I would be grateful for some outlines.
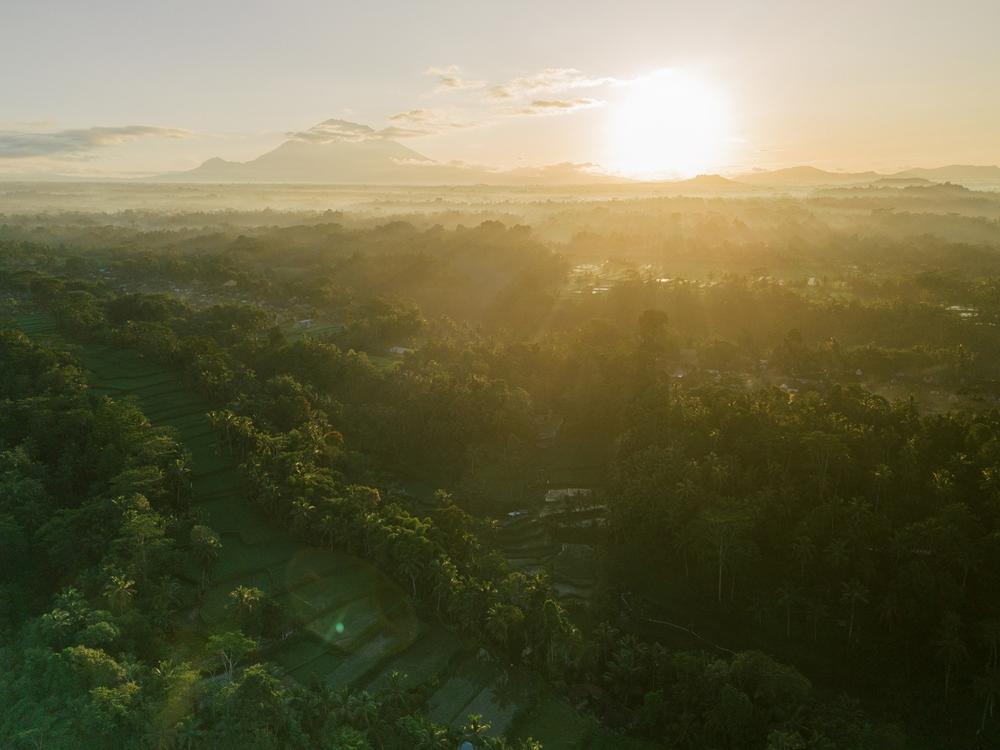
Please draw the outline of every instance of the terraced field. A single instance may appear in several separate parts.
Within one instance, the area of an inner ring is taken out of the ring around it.
[[[221,534],[224,548],[211,573],[211,583],[196,614],[196,630],[209,632],[225,627],[227,594],[238,585],[256,586],[275,597],[294,615],[296,626],[285,640],[268,650],[266,658],[280,667],[288,678],[305,683],[318,679],[335,685],[378,688],[394,670],[408,675],[410,684],[428,685],[430,696],[426,707],[436,720],[460,726],[469,713],[478,713],[492,723],[492,734],[505,733],[518,709],[518,704],[498,699],[493,686],[500,672],[444,627],[419,619],[404,591],[370,564],[354,557],[304,546],[243,501],[244,488],[240,470],[224,451],[206,416],[209,406],[182,383],[178,375],[134,352],[97,345],[70,347],[89,372],[92,391],[116,398],[133,397],[154,424],[172,427],[192,456],[193,503],[205,513],[207,522]],[[31,338],[65,346],[51,319],[42,313],[19,316],[17,323]],[[198,581],[198,573],[190,570],[191,583]]]
[[[499,550],[512,566],[529,573],[542,572],[547,573],[560,600],[566,607],[587,606],[593,594],[596,581],[593,549],[590,545],[558,541],[562,531],[602,522],[603,510],[567,511],[553,509],[544,503],[536,504],[503,519],[496,539]]]
[[[238,585],[257,586],[278,600],[293,614],[295,629],[264,654],[291,680],[307,683],[318,679],[333,685],[378,689],[395,670],[408,675],[409,684],[426,686],[429,697],[425,706],[432,719],[458,727],[474,712],[492,724],[491,734],[511,733],[543,740],[547,747],[582,747],[592,739],[599,743],[606,733],[594,734],[592,724],[544,686],[536,686],[542,696],[541,712],[525,712],[523,696],[513,697],[499,687],[500,669],[475,648],[441,625],[420,619],[405,592],[377,569],[361,559],[301,544],[243,500],[244,486],[240,470],[223,449],[207,418],[208,404],[186,387],[178,375],[132,351],[99,345],[71,346],[61,337],[49,315],[27,314],[17,317],[18,326],[34,339],[72,350],[87,370],[93,391],[116,398],[134,398],[154,425],[172,427],[192,456],[193,504],[204,512],[207,521],[223,538],[223,551],[214,566],[203,602],[193,614],[188,646],[194,656],[206,633],[225,627],[228,593]],[[540,554],[549,549],[544,541],[522,546]],[[188,574],[193,585],[200,577],[194,568]],[[523,539],[537,538],[534,531]]]

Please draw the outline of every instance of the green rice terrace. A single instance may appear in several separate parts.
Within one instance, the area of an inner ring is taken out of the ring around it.
[[[292,613],[295,626],[261,656],[279,667],[285,678],[307,685],[320,681],[336,687],[379,688],[394,671],[407,675],[407,685],[425,687],[429,719],[458,728],[470,714],[478,714],[491,724],[490,733],[541,739],[547,748],[578,747],[589,742],[604,743],[592,720],[584,717],[540,683],[514,690],[500,683],[501,672],[484,651],[441,625],[419,618],[407,593],[372,565],[352,556],[305,546],[243,500],[244,482],[235,460],[227,454],[207,418],[208,404],[184,385],[177,374],[135,352],[98,344],[75,345],[64,340],[47,313],[20,314],[15,322],[32,339],[72,350],[86,368],[93,391],[116,399],[133,398],[154,425],[172,428],[191,455],[192,504],[204,512],[206,522],[222,535],[223,545],[201,603],[178,628],[177,649],[185,658],[204,659],[204,634],[224,630],[230,592],[239,585],[258,587]],[[559,546],[550,543],[534,515],[524,523],[511,525],[501,533],[509,544],[506,554],[532,558],[537,565],[560,558]],[[577,593],[567,581],[561,593],[584,594],[590,583],[585,581]],[[192,563],[187,578],[194,587],[201,576]]]

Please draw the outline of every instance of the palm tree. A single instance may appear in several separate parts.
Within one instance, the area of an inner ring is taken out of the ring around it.
[[[465,741],[472,742],[474,746],[479,745],[492,725],[488,721],[484,721],[482,716],[478,714],[472,714],[467,717],[466,722],[462,729],[461,735]]]
[[[353,726],[365,730],[370,729],[379,722],[379,704],[371,694],[364,690],[351,695],[347,700],[346,711],[348,719]]]
[[[996,620],[989,620],[980,623],[980,639],[987,650],[987,667],[994,669],[1000,668],[1000,638],[1000,621]]]
[[[955,613],[951,612],[946,614],[942,622],[939,639],[936,641],[938,658],[945,663],[944,696],[946,700],[949,696],[951,675],[954,665],[958,662],[968,657],[968,650],[961,637],[962,625],[961,618]]]
[[[335,543],[339,525],[339,521],[333,513],[329,512],[325,512],[321,517],[319,523],[319,530],[325,543],[331,550],[335,548]]]
[[[873,475],[875,479],[876,486],[875,513],[879,512],[882,493],[885,484],[892,478],[893,474],[892,469],[884,463],[880,463],[873,471]]]
[[[506,648],[509,638],[511,629],[516,618],[513,612],[515,608],[511,605],[503,604],[498,602],[490,606],[488,613],[486,625],[487,631],[497,643]]]
[[[441,612],[442,604],[460,585],[459,574],[456,565],[446,558],[438,558],[432,562],[429,571],[433,584],[432,593],[435,599],[437,612]]]
[[[233,589],[229,595],[232,609],[238,622],[244,626],[255,627],[260,616],[264,600],[264,592],[259,588],[240,585]]]
[[[178,750],[194,750],[194,748],[202,746],[202,742],[206,733],[200,728],[197,720],[193,715],[189,715],[180,721],[174,728],[175,734],[175,743]]]
[[[815,556],[815,548],[811,538],[807,535],[803,534],[798,536],[792,544],[791,548],[793,556],[799,567],[799,574],[800,578],[804,577],[806,568]]]
[[[786,618],[786,638],[790,638],[792,612],[799,599],[798,594],[794,587],[786,583],[778,589],[777,596],[778,604],[785,610]]]
[[[849,607],[849,624],[848,641],[851,642],[853,637],[857,604],[865,604],[869,601],[868,597],[869,593],[867,588],[856,578],[844,584],[843,583],[841,601]]]
[[[757,625],[762,625],[767,617],[770,608],[769,607],[767,597],[760,593],[755,593],[751,599],[748,609]]]
[[[900,613],[900,608],[897,596],[892,590],[885,595],[879,608],[879,619],[888,625],[891,629],[893,625],[899,621]]]
[[[607,671],[604,676],[613,689],[623,695],[627,695],[636,689],[642,682],[640,678],[647,667],[648,655],[646,646],[632,637],[626,636],[620,643],[607,663]]]
[[[419,558],[418,549],[415,545],[403,543],[397,546],[396,555],[398,558],[396,568],[398,575],[411,581],[412,594],[415,600],[417,596],[417,580],[423,568]]]
[[[406,675],[398,671],[394,670],[389,674],[386,686],[383,688],[384,702],[399,713],[405,713],[407,705],[408,691],[406,685]]]
[[[806,603],[806,613],[809,620],[812,625],[813,637],[814,642],[818,639],[818,626],[821,621],[827,617],[829,613],[829,609],[825,603],[819,600],[808,600]]]
[[[208,526],[202,525],[194,525],[190,532],[191,554],[202,570],[201,587],[203,591],[205,587],[209,569],[217,558],[222,548],[222,543],[218,534]]]
[[[310,524],[312,517],[317,508],[306,499],[300,498],[293,501],[291,511],[293,529],[301,533],[306,531],[310,528]]]
[[[1000,697],[1000,670],[993,666],[986,673],[975,680],[975,691],[985,700],[979,728],[977,734],[981,734],[985,729],[987,719],[993,717],[997,702]]]
[[[113,610],[120,614],[128,608],[136,594],[135,581],[122,575],[112,574],[108,583],[105,587],[104,592]]]
[[[175,507],[181,508],[181,499],[182,493],[186,492],[191,487],[191,472],[189,455],[183,454],[167,463],[167,472],[166,479],[168,483],[173,485],[175,489]]]

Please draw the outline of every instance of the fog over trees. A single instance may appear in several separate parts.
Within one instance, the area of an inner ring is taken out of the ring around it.
[[[1000,198],[951,184],[905,184],[810,189],[799,195],[564,195],[466,190],[458,198],[426,188],[367,193],[363,204],[337,210],[94,210],[91,200],[113,201],[120,187],[89,188],[79,209],[49,204],[82,199],[17,187],[23,209],[0,218],[0,479],[1,631],[0,736],[10,747],[456,747],[465,740],[482,747],[859,748],[991,746],[997,736],[999,381]],[[326,188],[333,200],[358,201],[357,190]],[[242,188],[215,188],[236,204]],[[163,187],[164,208],[178,195]]]

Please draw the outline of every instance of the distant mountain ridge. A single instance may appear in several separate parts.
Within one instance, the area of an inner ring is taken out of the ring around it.
[[[909,177],[957,182],[973,181],[980,182],[1000,183],[1000,166],[990,165],[986,166],[968,165],[950,165],[936,168],[914,168],[897,173],[894,177]]]
[[[851,173],[829,171],[810,166],[800,166],[770,171],[753,172],[734,176],[733,181],[764,187],[806,187],[876,183],[889,186],[894,180],[901,184],[906,181],[921,180],[931,182],[953,182],[965,185],[1000,185],[1000,166],[949,165],[935,168],[914,168],[892,173],[880,173],[872,171]]]
[[[367,126],[340,120],[329,120],[301,133],[291,134],[288,141],[252,160],[241,162],[212,158],[192,170],[160,175],[143,180],[155,182],[366,184],[377,185],[526,185],[549,186],[637,184],[632,180],[621,176],[603,173],[593,164],[566,163],[501,171],[458,162],[444,163],[435,161],[387,136],[388,131],[377,131]],[[893,173],[828,171],[811,166],[797,166],[769,171],[757,171],[725,177],[718,175],[700,175],[690,179],[655,183],[674,189],[701,192],[723,192],[758,189],[780,189],[869,184],[891,180],[949,181],[965,185],[1000,185],[1000,166],[950,165],[936,168],[915,168]]]
[[[885,176],[872,171],[853,173],[830,172],[811,166],[798,166],[770,171],[756,172],[735,176],[733,180],[753,185],[780,186],[800,186],[823,185],[865,182],[876,180]]]
[[[507,184],[569,185],[624,184],[632,181],[624,178],[592,171],[593,165],[566,163],[537,167],[526,167],[504,172],[467,164],[437,162],[393,140],[380,137],[319,142],[293,138],[255,159],[244,162],[229,161],[215,157],[191,170],[159,175],[146,180],[156,182],[213,182],[420,185],[440,184],[444,185]]]

